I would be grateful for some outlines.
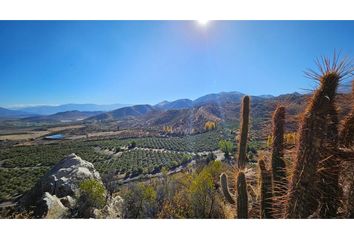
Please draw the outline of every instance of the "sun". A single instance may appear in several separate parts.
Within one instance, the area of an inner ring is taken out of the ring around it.
[[[197,20],[197,22],[199,25],[204,27],[207,26],[210,21],[208,20],[204,20],[206,19],[202,20]]]

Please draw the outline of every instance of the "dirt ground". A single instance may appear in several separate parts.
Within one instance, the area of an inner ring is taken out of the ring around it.
[[[5,141],[5,140],[16,141],[23,141],[27,140],[36,139],[49,134],[67,130],[82,128],[85,126],[83,125],[69,125],[71,126],[67,126],[48,128],[47,130],[41,131],[29,131],[24,133],[14,134],[0,135],[0,140]]]

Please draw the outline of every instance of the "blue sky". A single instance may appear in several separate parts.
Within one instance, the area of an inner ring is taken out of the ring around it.
[[[204,27],[193,21],[4,21],[0,21],[0,106],[43,104],[87,103],[107,104],[112,103],[125,103],[134,104],[145,103],[154,104],[164,100],[173,100],[181,98],[194,99],[206,94],[224,91],[238,91],[252,95],[272,94],[276,95],[313,88],[316,84],[304,76],[304,70],[315,67],[314,59],[322,55],[331,55],[336,48],[349,57],[354,57],[354,21],[211,21]]]

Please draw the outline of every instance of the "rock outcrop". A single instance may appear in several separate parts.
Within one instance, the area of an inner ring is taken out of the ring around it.
[[[43,196],[43,198],[41,202],[38,202],[38,208],[42,209],[43,212],[45,212],[45,218],[64,218],[67,214],[68,216],[68,208],[64,206],[60,199],[57,196],[49,194],[48,192],[45,192]]]
[[[101,218],[108,219],[112,219],[121,218],[121,210],[123,206],[123,200],[120,196],[117,196],[113,197],[108,200],[106,205],[101,209],[95,209],[93,212],[93,216],[94,218],[103,219]]]
[[[21,204],[27,208],[33,209],[34,217],[41,218],[68,218],[79,217],[118,218],[120,214],[121,203],[122,199],[120,197],[115,199],[113,198],[109,199],[106,204],[102,209],[82,209],[89,207],[82,198],[80,187],[81,183],[86,180],[92,179],[103,185],[100,175],[95,169],[93,164],[82,159],[73,153],[63,159],[59,162],[44,176],[36,184],[21,200]]]

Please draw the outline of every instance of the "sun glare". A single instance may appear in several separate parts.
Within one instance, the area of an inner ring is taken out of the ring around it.
[[[208,25],[209,21],[210,20],[197,20],[197,22],[199,25],[204,27]]]

